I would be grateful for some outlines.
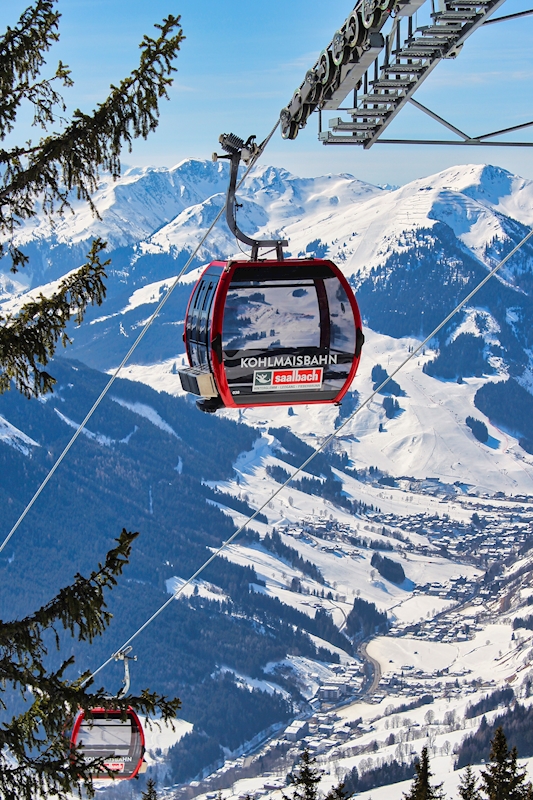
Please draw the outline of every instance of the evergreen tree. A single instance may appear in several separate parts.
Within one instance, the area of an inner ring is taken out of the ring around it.
[[[112,86],[109,96],[90,113],[76,110],[59,133],[52,129],[58,117],[63,118],[66,107],[57,85],[72,86],[69,68],[60,62],[51,77],[42,77],[50,47],[58,40],[59,13],[55,9],[58,0],[36,0],[21,16],[16,25],[0,36],[0,143],[13,132],[20,108],[28,102],[33,112],[33,124],[44,133],[38,141],[0,148],[0,257],[9,256],[14,273],[28,263],[28,258],[15,243],[16,231],[24,221],[36,216],[38,203],[42,214],[52,221],[55,214],[68,210],[73,196],[86,201],[96,215],[91,195],[96,190],[100,171],[105,169],[118,179],[121,168],[120,155],[124,145],[130,148],[134,138],[145,137],[158,126],[160,100],[167,97],[175,68],[172,64],[183,38],[178,18],[170,15],[157,28],[156,37],[145,36],[140,46],[141,53],[139,66],[116,86]],[[23,305],[16,315],[0,316],[0,393],[8,389],[11,382],[27,396],[36,396],[51,390],[55,379],[43,369],[53,355],[59,342],[67,344],[66,326],[72,317],[80,323],[89,304],[101,304],[105,294],[105,268],[109,262],[101,263],[100,254],[106,244],[99,239],[94,241],[86,264],[62,281],[54,293]]]
[[[53,796],[64,800],[83,783],[89,796],[94,795],[91,775],[101,767],[102,759],[85,762],[79,749],[71,750],[69,739],[65,734],[66,725],[79,708],[89,713],[94,707],[115,708],[126,711],[129,706],[142,713],[151,715],[159,711],[164,720],[172,720],[180,706],[179,699],[169,700],[145,689],[139,696],[128,695],[119,699],[111,697],[101,688],[91,693],[90,672],[71,680],[64,675],[74,662],[72,657],[65,661],[55,671],[46,667],[50,637],[53,632],[57,649],[61,644],[61,628],[74,639],[91,642],[105,630],[112,616],[107,609],[105,595],[115,585],[129,559],[133,542],[138,534],[123,530],[115,547],[107,555],[105,562],[87,578],[77,574],[72,585],[61,590],[54,599],[34,613],[20,621],[0,622],[0,705],[4,718],[0,731],[0,797],[4,800],[34,800]],[[25,711],[9,719],[8,697],[20,696],[26,707]]]
[[[325,800],[349,800],[353,793],[347,790],[344,780],[331,789],[326,795]]]
[[[318,796],[318,785],[321,779],[321,772],[315,767],[316,759],[310,755],[309,749],[306,747],[303,751],[300,757],[300,762],[296,771],[290,777],[290,782],[295,788],[293,793],[292,800],[317,800]],[[284,795],[283,793],[284,800],[290,800]]]
[[[141,796],[142,800],[157,800],[157,793],[155,787],[156,786],[155,782],[152,778],[148,778],[146,784],[146,789]]]
[[[533,790],[531,784],[526,782],[526,771],[518,768],[517,761],[518,756],[516,747],[509,751],[505,734],[502,727],[498,727],[491,742],[490,763],[481,773],[482,789],[488,800],[526,800],[533,796]]]
[[[38,141],[0,147],[0,258],[10,256],[12,272],[26,265],[30,259],[15,244],[15,234],[22,223],[40,213],[52,222],[54,215],[69,209],[72,196],[84,200],[97,215],[90,195],[96,190],[101,169],[119,178],[121,150],[138,137],[146,138],[158,125],[160,99],[167,97],[174,69],[172,64],[183,38],[178,17],[168,16],[158,28],[155,38],[143,37],[139,67],[110,91],[110,95],[89,114],[76,110],[58,133],[52,129],[59,117],[63,120],[66,107],[57,86],[72,86],[69,69],[60,61],[53,75],[43,78],[50,47],[58,40],[59,13],[55,9],[58,0],[34,0],[17,22],[0,37],[0,143],[13,133],[21,106],[29,104],[33,112],[33,124],[43,132]],[[110,699],[103,689],[92,691],[88,672],[73,681],[64,675],[73,662],[72,657],[53,670],[47,661],[49,643],[55,639],[58,650],[65,632],[75,639],[89,641],[102,634],[112,617],[106,608],[105,593],[114,586],[129,558],[135,535],[124,530],[103,563],[87,578],[77,574],[72,585],[61,590],[53,600],[22,620],[0,623],[0,709],[4,718],[0,731],[0,796],[5,800],[32,800],[53,796],[60,800],[83,785],[90,797],[94,794],[91,775],[102,765],[98,760],[86,764],[79,749],[72,751],[64,727],[79,708],[88,713],[95,707],[132,708],[148,715],[159,711],[164,720],[174,718],[180,703],[145,690],[138,696]],[[53,294],[28,302],[15,314],[0,315],[0,394],[13,386],[29,398],[52,390],[54,378],[44,369],[60,343],[67,345],[66,326],[72,317],[79,325],[89,304],[100,304],[105,296],[106,262],[99,257],[106,244],[98,239],[93,242],[86,264],[63,280]],[[26,711],[9,718],[10,701],[17,693]]]
[[[430,769],[428,751],[428,747],[422,749],[420,760],[415,766],[416,773],[410,790],[408,794],[404,794],[404,800],[444,800],[444,794],[442,790],[442,784],[432,786],[430,780],[433,774]]]
[[[470,764],[468,765],[461,779],[458,789],[461,800],[481,800],[481,796],[477,784],[477,780]]]

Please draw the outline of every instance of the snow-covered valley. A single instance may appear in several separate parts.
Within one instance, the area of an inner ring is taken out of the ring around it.
[[[127,512],[133,523],[150,528],[154,515],[171,516],[161,483],[187,495],[189,474],[209,493],[200,501],[226,520],[223,538],[248,521],[249,511],[261,510],[244,535],[223,551],[229,565],[255,571],[249,592],[316,620],[324,616],[338,631],[328,638],[316,628],[307,633],[321,658],[291,653],[262,665],[261,676],[217,660],[212,677],[231,673],[240,688],[294,697],[290,720],[272,724],[237,747],[224,746],[225,765],[211,764],[174,787],[167,749],[192,728],[184,719],[175,734],[155,728],[146,734],[149,759],[167,798],[263,796],[279,800],[286,777],[305,742],[317,757],[325,791],[355,768],[361,775],[394,760],[407,764],[428,743],[436,776],[452,796],[460,777],[454,766],[463,737],[477,728],[483,715],[465,716],[465,709],[501,687],[512,689],[514,698],[529,707],[533,672],[532,632],[513,620],[526,617],[533,592],[532,526],[533,522],[533,430],[528,413],[514,416],[513,391],[532,399],[531,282],[533,251],[526,248],[484,294],[395,375],[397,408],[388,415],[383,392],[343,424],[376,387],[376,367],[392,375],[442,317],[533,225],[533,183],[491,166],[456,167],[390,191],[342,175],[303,180],[271,167],[257,167],[244,186],[240,225],[256,233],[288,237],[291,254],[327,257],[339,264],[360,296],[366,338],[360,368],[343,406],[260,408],[218,412],[219,424],[239,422],[252,444],[238,453],[224,476],[210,474],[221,458],[213,446],[217,430],[197,427],[190,402],[185,417],[169,417],[172,398],[185,399],[176,370],[185,360],[181,335],[186,300],[204,262],[235,255],[235,244],[225,225],[218,228],[120,376],[134,383],[110,399],[111,410],[88,424],[82,447],[96,459],[110,458],[152,438],[170,465],[138,480],[134,490],[149,498]],[[96,220],[81,208],[51,231],[41,217],[21,229],[18,241],[35,265],[17,285],[6,274],[0,282],[0,311],[15,313],[28,298],[53,291],[63,274],[81,262],[92,236],[106,237],[112,257],[108,299],[73,335],[71,355],[112,374],[221,205],[227,177],[223,166],[190,160],[170,170],[130,170],[115,184],[103,178],[95,202],[102,219]],[[1,452],[29,469],[53,440],[39,428],[39,420],[7,402],[0,406]],[[39,404],[42,415],[53,407],[53,437],[64,438],[83,417],[83,391],[70,409],[75,378],[68,370],[52,399]],[[304,459],[279,432],[286,430],[314,450],[342,424],[323,469],[304,472],[282,490],[281,484]],[[193,582],[181,603],[232,604],[230,585],[211,577]],[[387,630],[357,633],[349,619],[356,601],[365,601],[387,617]],[[191,575],[157,543],[149,564],[164,564],[165,591],[173,594]],[[363,800],[399,800],[409,782],[362,791]],[[506,387],[504,410],[478,399],[499,384]],[[376,556],[401,566],[403,581],[385,578]],[[487,428],[484,442],[473,433],[472,418]],[[23,506],[24,497],[6,483],[5,494]],[[485,713],[489,722],[503,710],[501,705]],[[199,452],[211,450],[205,469]],[[220,544],[205,539],[210,553]],[[461,340],[474,350],[458,350]],[[143,571],[135,580],[150,582]]]

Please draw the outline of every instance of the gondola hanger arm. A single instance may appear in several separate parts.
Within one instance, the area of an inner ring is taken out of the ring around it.
[[[129,655],[132,650],[132,646],[128,646],[115,654],[114,659],[117,661],[121,660],[124,664],[124,672],[123,685],[117,695],[117,699],[121,699],[127,695],[129,691],[131,681],[129,667],[129,660],[137,661],[137,656],[131,656]]]
[[[236,238],[252,248],[251,259],[257,261],[260,248],[275,248],[277,259],[283,261],[283,248],[288,246],[288,240],[264,240],[252,239],[239,228],[236,218],[236,190],[238,175],[238,171],[241,160],[247,165],[253,164],[262,151],[262,146],[255,143],[255,136],[250,136],[246,142],[234,134],[221,134],[219,141],[226,154],[221,156],[214,152],[211,160],[215,162],[221,159],[228,159],[230,163],[230,179],[227,192],[226,211],[226,220],[229,228]]]

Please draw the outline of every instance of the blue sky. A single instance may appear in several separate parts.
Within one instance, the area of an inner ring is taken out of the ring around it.
[[[225,3],[204,0],[59,0],[61,40],[50,53],[51,66],[60,58],[71,67],[76,86],[66,94],[69,106],[89,110],[106,95],[110,83],[120,81],[136,64],[138,43],[167,13],[180,14],[185,35],[170,103],[163,103],[160,128],[145,142],[136,142],[132,154],[124,154],[124,161],[136,165],[172,165],[188,157],[209,158],[222,132],[232,131],[246,138],[251,132],[264,137],[318,55],[353,7],[351,0],[274,0],[253,4]],[[469,133],[477,134],[533,119],[533,16],[512,22],[489,26],[473,35],[457,59],[441,63],[415,97]],[[494,163],[533,179],[533,149],[474,148],[441,148],[376,145],[369,152],[355,147],[325,147],[317,141],[315,116],[295,142],[286,142],[277,134],[264,156],[264,162],[282,166],[298,174],[307,176],[344,171],[370,182],[400,184],[458,163]],[[413,108],[407,108],[388,130],[391,136],[425,135],[445,139],[447,132]],[[0,25],[13,24],[28,3],[14,0],[0,8]],[[499,13],[505,14],[531,7],[531,0],[507,0]],[[533,129],[521,136],[533,141]],[[26,128],[18,136],[28,136]]]

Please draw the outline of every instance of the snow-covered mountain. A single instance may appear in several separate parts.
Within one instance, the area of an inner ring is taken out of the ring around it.
[[[533,183],[494,166],[470,165],[448,169],[393,190],[384,190],[345,174],[301,179],[280,168],[256,166],[243,185],[240,195],[244,202],[240,220],[242,228],[258,235],[282,234],[289,239],[289,250],[294,254],[308,252],[309,243],[321,240],[321,251],[342,261],[347,273],[362,280],[372,268],[385,262],[388,254],[402,250],[402,234],[441,222],[449,227],[460,242],[483,263],[492,267],[498,256],[498,242],[503,245],[533,223]],[[42,216],[24,223],[16,235],[17,244],[41,256],[29,268],[34,287],[64,274],[67,261],[72,269],[92,238],[99,236],[106,240],[110,252],[131,248],[130,267],[146,253],[172,254],[175,260],[183,250],[190,252],[221,206],[228,182],[228,165],[189,159],[172,168],[130,168],[116,183],[104,176],[93,199],[99,219],[81,201],[73,200],[73,213],[68,213],[52,227]],[[213,240],[206,242],[204,258],[236,253],[235,242],[222,221]],[[510,267],[507,277],[524,270]]]
[[[375,268],[384,266],[391,257],[414,250],[419,232],[444,228],[458,249],[486,267],[492,267],[505,252],[521,238],[533,221],[533,183],[494,166],[469,165],[449,169],[394,190],[383,190],[345,174],[301,179],[280,168],[256,166],[241,189],[240,227],[258,236],[280,235],[289,239],[289,251],[294,255],[313,253],[336,259],[357,285],[365,281]],[[30,254],[30,267],[17,275],[19,283],[8,280],[6,264],[0,285],[2,294],[16,294],[30,282],[33,288],[52,281],[80,264],[92,238],[99,236],[106,240],[113,259],[109,289],[112,298],[122,285],[137,286],[172,275],[192,251],[223,203],[228,177],[227,165],[189,159],[171,169],[157,168],[130,169],[116,182],[104,176],[94,198],[99,219],[82,202],[73,199],[73,210],[53,225],[40,216],[23,224],[16,234],[16,243]],[[238,254],[235,241],[222,220],[196,259],[196,267],[210,259]],[[528,290],[532,251],[525,248],[500,277],[519,289]]]
[[[366,340],[359,372],[342,406],[249,409],[207,417],[169,395],[183,395],[175,368],[183,359],[182,327],[185,305],[202,262],[236,254],[235,241],[221,222],[122,374],[136,383],[119,381],[66,460],[51,493],[45,492],[18,537],[39,531],[39,563],[55,563],[52,575],[36,570],[35,545],[18,551],[16,538],[4,562],[4,605],[12,602],[13,587],[23,587],[19,600],[30,602],[71,569],[71,551],[87,569],[121,523],[149,532],[134,560],[114,624],[123,635],[174,589],[255,509],[265,506],[248,536],[232,545],[207,577],[196,582],[186,600],[149,635],[138,674],[162,682],[166,691],[178,682],[191,720],[195,682],[218,699],[230,691],[243,702],[242,719],[250,718],[248,691],[276,691],[279,704],[287,691],[317,711],[310,741],[324,768],[323,789],[356,767],[361,774],[394,758],[407,763],[427,738],[447,789],[456,788],[452,754],[473,722],[462,720],[466,704],[507,683],[528,705],[533,676],[531,638],[517,626],[532,601],[531,504],[533,489],[532,248],[525,248],[469,307],[399,373],[389,395],[378,395],[341,431],[334,448],[303,481],[271,499],[282,477],[328,434],[334,431],[376,384],[376,374],[392,373],[441,319],[533,225],[533,183],[491,166],[458,166],[394,190],[372,186],[346,174],[305,180],[273,167],[256,167],[241,191],[240,225],[252,234],[286,236],[292,255],[329,256],[341,266],[357,291],[366,326]],[[0,276],[0,310],[16,310],[30,295],[52,290],[64,273],[80,265],[94,235],[106,238],[112,260],[107,301],[73,333],[72,354],[92,366],[108,370],[117,365],[223,203],[228,167],[189,159],[173,169],[130,169],[116,184],[104,178],[95,198],[99,220],[78,205],[52,228],[40,217],[21,228],[18,242],[31,257],[30,269]],[[27,484],[37,484],[106,380],[79,364],[54,364],[59,383],[53,397],[30,403],[10,392],[0,398],[0,496],[10,525],[27,503]],[[356,655],[343,638],[356,597],[387,613],[392,634],[378,637]],[[235,760],[235,795],[257,793],[279,800],[281,792],[241,771],[240,752],[256,751],[264,732],[255,727],[259,740],[230,747],[223,735],[213,733]],[[405,581],[394,584],[375,569],[375,552],[387,553],[405,572]],[[353,699],[332,710],[322,695],[322,686],[341,686]],[[209,795],[232,784],[227,770],[193,791]],[[372,789],[372,798],[399,800],[404,786]],[[105,642],[82,654],[90,663],[108,655]],[[433,718],[412,701],[431,693]],[[267,638],[258,622],[272,613],[277,622]],[[271,748],[285,754],[288,741],[281,732]],[[159,740],[151,739],[152,763],[160,763]],[[202,643],[216,628],[217,652]],[[372,686],[359,658],[374,666]],[[265,726],[272,721],[268,702],[262,697]],[[265,537],[278,530],[281,552]],[[257,750],[259,763],[268,758],[268,744]],[[282,760],[275,766],[283,783],[287,768]],[[232,652],[236,626],[240,649]],[[31,597],[25,584],[33,569]],[[473,433],[485,424],[486,438]]]
[[[368,331],[360,373],[352,388],[362,397],[373,389],[372,368],[378,363],[390,373],[405,356],[526,232],[533,221],[533,183],[494,166],[472,165],[452,168],[394,190],[384,190],[343,174],[303,180],[281,169],[259,166],[251,172],[241,192],[240,225],[252,234],[287,236],[292,255],[313,254],[333,258],[355,286]],[[343,445],[356,465],[372,464],[393,475],[439,476],[451,483],[458,481],[495,491],[503,477],[504,491],[530,492],[529,456],[517,442],[532,450],[533,432],[528,411],[533,323],[532,282],[533,246],[526,246],[465,310],[452,321],[423,356],[410,363],[399,382],[406,395],[393,419],[388,419],[379,397],[343,433]],[[80,264],[93,236],[105,237],[112,258],[107,301],[74,334],[73,354],[99,369],[116,366],[223,202],[227,179],[227,164],[187,160],[171,169],[130,169],[116,183],[104,178],[94,200],[101,219],[79,205],[52,229],[40,217],[22,228],[17,237],[32,259],[30,269],[15,276],[39,284],[46,279],[48,292],[63,272]],[[127,375],[179,394],[180,388],[172,367],[184,357],[181,328],[192,281],[205,261],[235,254],[235,241],[222,220],[135,354]],[[311,442],[333,429],[345,413],[328,408],[297,409],[290,427]],[[269,420],[285,425],[286,409],[245,411],[241,416],[255,426]],[[3,308],[14,310],[28,296],[5,275],[0,290],[4,292]],[[489,445],[477,441],[464,421],[471,415],[488,424]],[[485,384],[498,382],[509,402],[476,394]],[[520,411],[513,412],[513,403],[520,392]],[[497,405],[509,413],[492,413]],[[38,284],[29,294],[43,290]]]
[[[431,176],[414,181],[396,190],[387,192],[370,199],[353,214],[353,209],[342,208],[334,221],[327,226],[329,236],[336,234],[330,245],[332,257],[341,258],[346,272],[362,282],[375,266],[383,265],[390,254],[404,251],[410,247],[405,235],[416,230],[433,228],[438,221],[449,227],[453,234],[468,252],[487,266],[494,267],[500,251],[533,224],[533,182],[515,176],[502,169],[488,165],[469,165],[460,167],[453,167]],[[302,234],[306,220],[289,228],[293,238]],[[506,276],[510,277],[525,268],[523,261],[521,270],[509,266]],[[313,220],[313,227],[322,227],[319,221]]]
[[[194,248],[202,232],[209,226],[224,200],[228,179],[228,166],[223,162],[215,163],[189,159],[172,168],[131,168],[116,182],[104,175],[93,199],[99,217],[94,216],[85,204],[73,198],[71,211],[53,225],[41,216],[24,223],[16,235],[16,241],[31,256],[31,264],[24,274],[31,277],[32,287],[49,282],[75,267],[84,255],[92,238],[98,236],[107,241],[109,251],[114,254],[112,277],[139,285],[139,259],[151,254],[171,256],[171,260],[181,262]],[[347,175],[302,180],[284,170],[271,167],[256,167],[248,179],[242,193],[244,202],[241,223],[252,231],[278,231],[311,212],[326,218],[328,211],[344,206],[351,206],[383,192],[378,188]],[[210,258],[230,255],[236,251],[235,241],[223,222],[198,257],[197,265]],[[159,270],[164,278],[167,259],[162,258]],[[149,276],[155,277],[153,265]]]

